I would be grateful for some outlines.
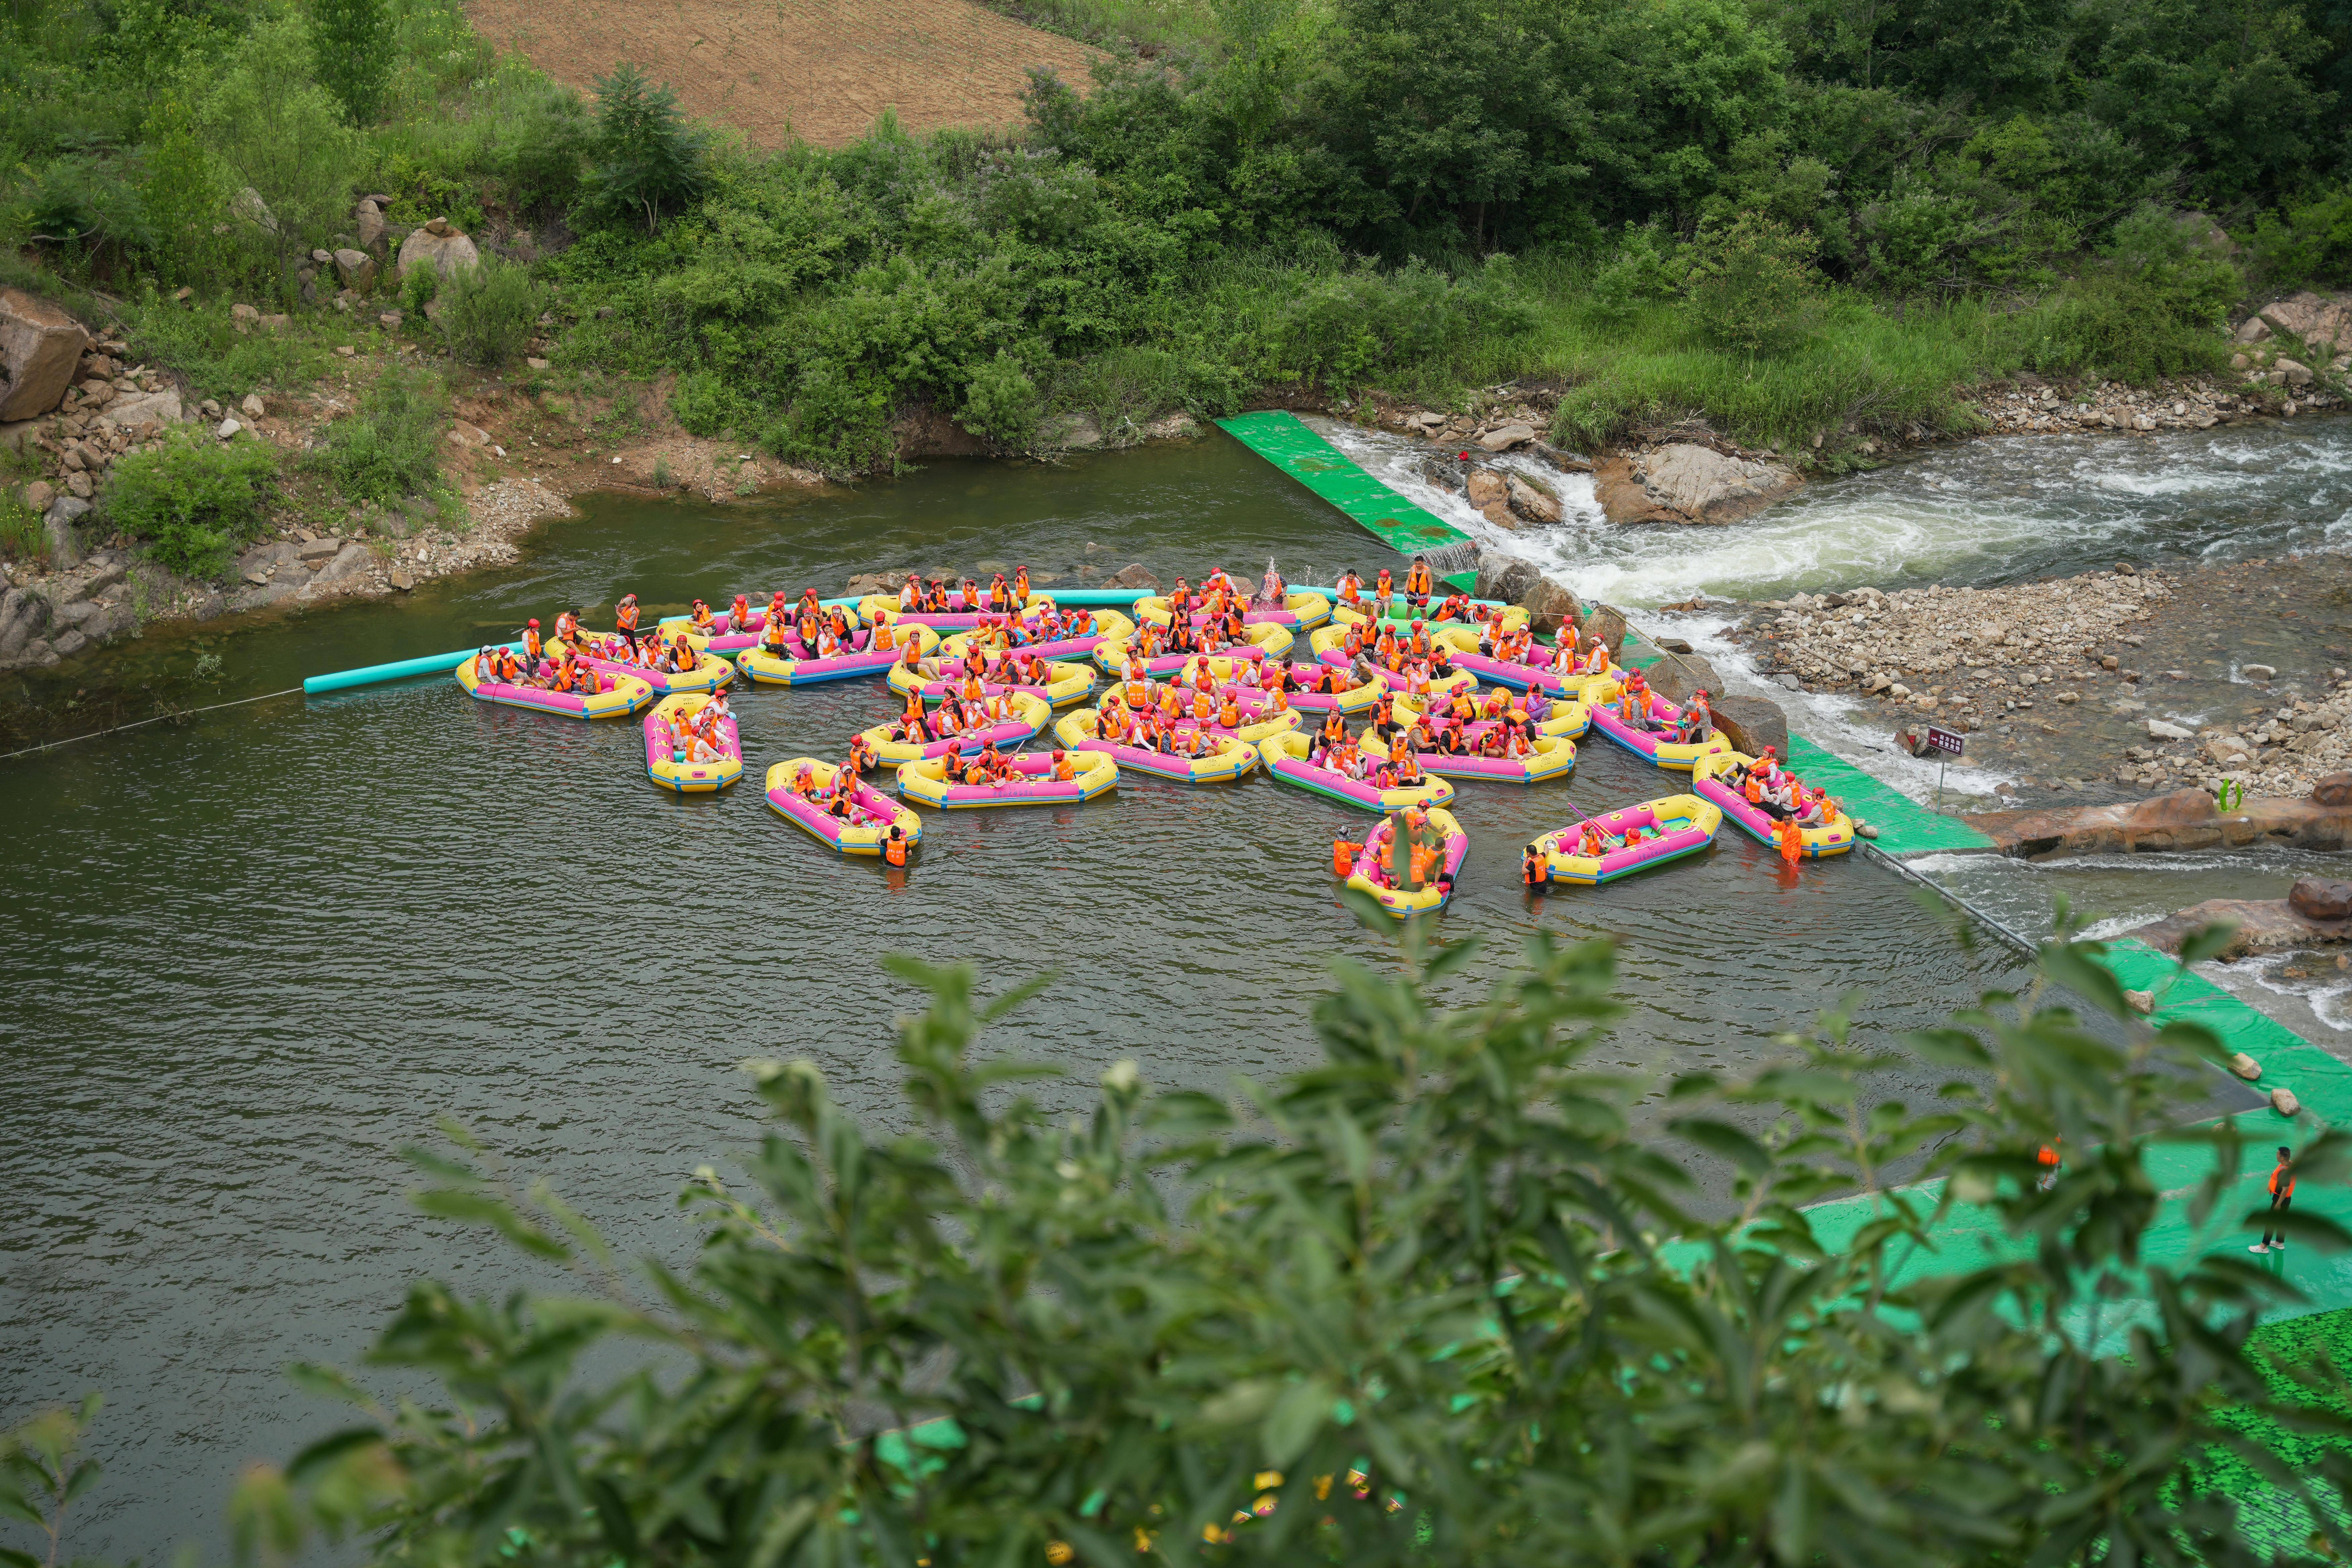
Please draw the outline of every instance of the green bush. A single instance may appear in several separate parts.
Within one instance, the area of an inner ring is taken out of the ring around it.
[[[1001,349],[993,360],[982,363],[971,375],[958,421],[964,428],[1004,450],[1024,451],[1034,439],[1042,406],[1035,384],[1018,362]]]
[[[453,1151],[415,1151],[422,1212],[497,1235],[566,1284],[494,1296],[419,1279],[368,1357],[399,1393],[379,1400],[327,1369],[302,1368],[304,1386],[358,1403],[361,1421],[247,1481],[237,1509],[289,1555],[305,1521],[382,1530],[377,1562],[493,1565],[519,1541],[547,1564],[1274,1564],[1859,1568],[2257,1563],[2254,1530],[2347,1484],[2344,1371],[2320,1362],[2301,1384],[2265,1384],[2247,1342],[2262,1315],[2302,1298],[2292,1283],[2236,1260],[2265,1153],[2229,1120],[2191,1124],[2227,1047],[2200,1024],[2139,1020],[2094,948],[2053,942],[2026,994],[2000,994],[1897,1043],[1838,1008],[1797,1029],[1749,1076],[1617,1072],[1614,948],[1537,934],[1485,994],[1446,1010],[1416,981],[1344,962],[1312,1013],[1322,1059],[1223,1093],[1150,1088],[1131,1060],[1045,1106],[1013,1087],[1060,1070],[989,1051],[982,1040],[1033,989],[976,996],[971,970],[888,961],[932,1003],[901,1018],[890,1125],[860,1124],[812,1060],[745,1062],[772,1125],[736,1180],[705,1168],[680,1194],[700,1238],[696,1258],[626,1260],[590,1220],[448,1121]],[[2342,1179],[2345,1133],[2279,1124],[2308,1184]],[[2242,1429],[2253,1419],[2309,1435],[2292,1468]],[[2332,1218],[2292,1215],[2294,1245],[2334,1253],[2347,1238]],[[2276,1489],[2265,1500],[2216,1479],[2224,1459]],[[1459,993],[1464,942],[1427,964]]]
[[[362,397],[357,412],[329,426],[325,437],[309,459],[313,468],[329,478],[343,499],[355,502],[387,502],[428,490],[440,478],[439,458],[446,402],[436,384],[420,374],[387,374]]]
[[[2248,245],[2261,277],[2274,287],[2309,282],[2333,286],[2352,282],[2352,184],[2306,202],[2289,205],[2283,213],[2263,213],[2258,219]]]
[[[433,320],[458,358],[483,368],[497,368],[520,356],[537,330],[537,319],[545,310],[545,292],[526,269],[494,256],[484,256],[476,267],[455,273],[440,289],[440,309]]]
[[[692,200],[704,186],[709,134],[706,127],[685,121],[669,87],[650,82],[634,64],[623,62],[609,76],[596,78],[597,121],[587,193],[588,208],[609,221],[641,222],[649,235],[659,228],[663,216]]]
[[[385,0],[310,0],[312,39],[318,79],[342,105],[352,124],[364,128],[375,123],[394,68],[394,28]]]
[[[49,556],[49,542],[43,518],[24,501],[18,486],[12,482],[0,486],[0,558],[45,566]]]
[[[1748,355],[1786,353],[1811,335],[1821,276],[1812,264],[1814,247],[1811,235],[1791,230],[1771,217],[1752,211],[1740,214],[1729,226],[1702,237],[1687,289],[1700,327],[1713,341],[1726,343]]]
[[[213,576],[226,569],[235,546],[252,535],[262,520],[261,504],[278,470],[270,449],[252,439],[218,443],[207,434],[183,426],[160,445],[124,456],[114,465],[105,495],[106,514],[122,531],[146,542],[152,559],[167,569],[192,576]]]

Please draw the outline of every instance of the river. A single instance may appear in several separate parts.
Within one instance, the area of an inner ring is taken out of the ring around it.
[[[187,1542],[217,1552],[219,1501],[243,1462],[286,1455],[340,1419],[283,1379],[290,1360],[355,1361],[415,1277],[433,1273],[476,1292],[553,1281],[471,1233],[415,1215],[396,1149],[454,1116],[605,1226],[625,1248],[682,1260],[693,1239],[667,1200],[697,1165],[727,1166],[757,1135],[756,1106],[734,1064],[751,1054],[813,1057],[861,1115],[899,1125],[889,1021],[911,998],[876,962],[892,951],[978,964],[992,990],[1052,966],[1059,978],[986,1046],[1062,1063],[1071,1079],[1039,1091],[1052,1110],[1076,1106],[1103,1066],[1133,1057],[1154,1083],[1222,1088],[1234,1073],[1277,1074],[1315,1058],[1309,1009],[1335,957],[1390,966],[1393,939],[1354,927],[1326,875],[1331,837],[1371,820],[1264,779],[1200,790],[1137,779],[1087,806],[935,818],[910,872],[841,861],[764,808],[755,781],[770,760],[839,749],[896,704],[872,682],[740,694],[748,779],[723,799],[675,799],[647,785],[635,725],[585,726],[474,703],[443,678],[312,700],[283,697],[0,764],[15,897],[0,904],[11,982],[0,1037],[10,1088],[0,1149],[11,1223],[0,1229],[0,1418],[97,1387],[110,1398],[92,1447],[110,1467],[68,1552],[152,1558]],[[104,679],[197,685],[215,701],[279,689],[304,675],[509,636],[524,616],[635,591],[653,605],[812,583],[832,592],[855,570],[1027,563],[1039,576],[1139,560],[1163,576],[1277,559],[1297,582],[1382,559],[1363,533],[1220,434],[1194,443],[1044,465],[939,464],[896,482],[724,507],[608,498],[530,536],[520,563],[381,603],[148,633]],[[1458,809],[1474,846],[1443,931],[1486,944],[1441,1000],[1481,995],[1533,933],[1619,938],[1628,1016],[1598,1055],[1635,1072],[1748,1068],[1846,990],[1861,991],[1862,1039],[1884,1045],[2020,974],[2003,948],[1963,950],[1915,888],[1859,857],[1784,876],[1759,847],[1727,832],[1710,855],[1605,890],[1528,899],[1515,880],[1517,845],[1585,811],[1673,793],[1673,783],[1594,740],[1571,784],[1523,791],[1465,784]],[[1849,525],[1824,512],[1790,537],[1869,532],[1901,472],[1822,486],[1798,505],[1856,497]],[[1649,573],[1646,604],[1715,576],[1644,541],[1579,569]],[[60,705],[101,679],[91,664],[60,668],[37,696]],[[1759,556],[1751,594],[1826,570]]]

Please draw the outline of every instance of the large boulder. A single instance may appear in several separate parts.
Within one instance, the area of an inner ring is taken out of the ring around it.
[[[341,286],[360,293],[365,293],[373,289],[378,279],[378,266],[374,258],[364,249],[339,248],[332,253],[333,265]]]
[[[2326,775],[2316,782],[2311,793],[2311,798],[2319,805],[2329,806],[2352,806],[2352,773],[2336,773]]]
[[[1784,759],[1788,756],[1789,733],[1785,711],[1776,703],[1761,697],[1717,696],[1710,703],[1717,727],[1737,750],[1750,756],[1760,755],[1767,747]]]
[[[1613,659],[1621,655],[1628,627],[1622,612],[1609,605],[1596,604],[1582,616],[1581,634],[1588,639],[1597,638],[1608,647]]]
[[[1541,574],[1533,564],[1521,558],[1498,552],[1481,553],[1473,596],[1481,599],[1514,605],[1522,602],[1523,597],[1541,578]]]
[[[2307,877],[2297,879],[2291,889],[2288,900],[2294,911],[2313,920],[2340,921],[2352,918],[2352,881]]]
[[[1664,513],[1667,520],[1691,523],[1725,524],[1743,519],[1797,489],[1802,481],[1792,470],[1767,461],[1729,458],[1710,447],[1691,443],[1672,443],[1651,451],[1634,468],[1633,476],[1655,510]]]
[[[1105,580],[1104,587],[1113,589],[1129,589],[1157,594],[1161,585],[1159,579],[1140,563],[1132,563]]]
[[[1494,504],[1507,501],[1509,494],[1508,481],[1505,475],[1493,469],[1474,469],[1467,475],[1466,494],[1470,505],[1482,510]]]
[[[382,208],[372,199],[362,199],[355,207],[355,223],[360,247],[380,263],[390,258],[390,226]]]
[[[1563,520],[1564,510],[1559,497],[1549,486],[1529,477],[1515,473],[1507,476],[1508,503],[1511,510],[1528,522],[1539,524],[1558,524]]]
[[[51,556],[58,565],[70,567],[80,563],[81,553],[75,524],[94,510],[91,500],[68,494],[55,499],[43,517],[49,541]]]
[[[332,557],[319,567],[310,585],[315,588],[344,586],[357,583],[364,574],[373,558],[373,552],[367,545],[354,542],[346,544]]]
[[[844,590],[845,596],[856,600],[870,596],[897,597],[904,574],[895,578],[890,574],[883,573],[866,573],[855,575],[848,579]]]
[[[0,665],[19,659],[30,643],[40,637],[49,623],[50,603],[40,595],[18,588],[10,588],[0,594]]]
[[[58,306],[15,288],[0,288],[0,423],[32,419],[56,407],[69,385],[91,339],[80,323]]]
[[[1722,679],[1705,657],[1695,654],[1673,654],[1662,658],[1643,672],[1650,688],[1677,705],[1686,702],[1695,692],[1704,689],[1709,693],[1711,701],[1724,692]]]
[[[395,275],[403,279],[420,268],[431,267],[444,280],[478,266],[479,253],[472,238],[452,227],[444,217],[436,217],[410,234],[401,247]]]
[[[1582,623],[1582,613],[1580,602],[1573,591],[1540,574],[1518,603],[1528,611],[1534,630],[1542,635],[1580,632]]]
[[[2352,305],[2329,296],[2306,290],[2263,307],[2258,318],[2282,334],[2309,344],[2352,347]]]

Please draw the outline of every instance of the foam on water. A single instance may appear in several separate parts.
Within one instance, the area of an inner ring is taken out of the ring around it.
[[[1561,497],[1568,518],[1559,526],[1515,531],[1499,528],[1420,476],[1432,447],[1402,436],[1318,422],[1320,429],[1375,476],[1482,542],[1526,557],[1581,594],[1622,605],[1653,606],[1706,594],[1750,600],[1864,584],[1989,584],[2080,572],[2128,556],[2231,559],[2352,543],[2352,417],[2328,416],[2141,437],[2064,436],[1995,438],[1926,452],[1871,473],[1816,483],[1754,518],[1730,527],[1611,527],[1601,515],[1589,476],[1562,476],[1534,458],[1508,455],[1482,461],[1542,477]]]

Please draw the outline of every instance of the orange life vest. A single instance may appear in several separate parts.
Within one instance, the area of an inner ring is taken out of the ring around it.
[[[1360,846],[1342,838],[1335,839],[1332,855],[1332,868],[1334,876],[1346,877],[1352,873],[1355,856]]]
[[[1054,776],[1057,782],[1072,782],[1075,778],[1075,762],[1066,754],[1055,766]]]
[[[886,838],[883,847],[884,858],[888,864],[897,867],[904,867],[908,860],[908,844],[903,836]]]
[[[636,629],[639,620],[639,609],[635,604],[625,604],[616,610],[616,618],[618,626],[625,631]]]

